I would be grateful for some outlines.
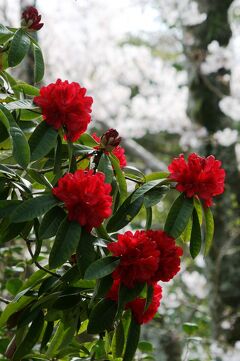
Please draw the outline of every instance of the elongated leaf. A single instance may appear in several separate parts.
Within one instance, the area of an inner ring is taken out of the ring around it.
[[[103,299],[93,308],[90,315],[89,320],[87,331],[90,334],[97,334],[102,332],[111,328],[113,323],[114,319],[117,309],[117,303],[113,301],[107,299]]]
[[[75,253],[80,239],[81,233],[81,226],[76,222],[71,222],[66,219],[61,223],[59,228],[52,248],[50,253],[49,260],[49,265],[51,269],[55,268],[62,265],[66,261],[70,258],[73,253]]]
[[[117,157],[112,154],[110,154],[109,157],[111,161],[113,168],[115,172],[116,177],[119,188],[120,196],[120,205],[126,199],[127,195],[127,185],[125,177],[120,167],[119,161]]]
[[[39,238],[42,239],[48,239],[56,235],[59,226],[62,222],[66,216],[66,214],[62,208],[58,206],[55,206],[46,213],[43,218],[39,228]]]
[[[27,109],[32,110],[30,109],[35,109],[39,108],[31,101],[33,100],[26,99],[22,99],[24,100],[19,100],[11,102],[5,105],[6,108],[11,111],[13,110],[22,109]]]
[[[114,359],[115,359],[122,356],[123,351],[124,347],[124,343],[125,339],[124,330],[123,326],[122,321],[120,321],[114,333],[112,341],[112,351]]]
[[[42,311],[40,311],[38,317],[34,319],[26,335],[23,340],[17,348],[15,352],[13,357],[13,361],[18,361],[22,359],[23,357],[29,353],[38,340],[41,334],[43,328],[44,322],[44,316]]]
[[[201,241],[202,243],[201,236],[201,227],[199,222],[199,218],[196,210],[194,208],[193,213],[193,220],[191,236],[190,243],[190,253],[193,259],[198,255],[201,250]]]
[[[11,38],[14,34],[14,33],[7,28],[1,24],[0,25],[0,44],[3,44]]]
[[[34,43],[33,45],[34,63],[34,82],[37,83],[41,81],[44,75],[44,61],[41,49],[37,46]]]
[[[14,211],[21,203],[21,201],[19,200],[0,200],[0,218],[6,217],[10,215],[12,211]]]
[[[24,82],[20,82],[13,86],[13,90],[17,90],[22,92],[27,95],[36,96],[38,96],[40,92],[38,88],[35,87]]]
[[[58,201],[57,199],[50,194],[49,195],[45,195],[30,199],[26,201],[23,201],[12,213],[10,218],[13,223],[18,223],[28,221],[33,219],[43,214],[56,205],[57,205]]]
[[[169,190],[169,187],[165,186],[161,186],[160,188],[154,188],[144,194],[144,204],[146,208],[155,206],[155,205],[159,203],[162,198],[166,195]]]
[[[131,202],[131,197],[130,195],[120,207],[117,211],[110,219],[107,225],[107,231],[111,233],[120,230],[133,220],[133,219],[139,212],[143,204],[144,197],[142,196],[138,198],[133,202]]]
[[[206,255],[208,254],[211,247],[214,234],[214,219],[210,208],[204,208],[205,224],[206,229],[205,230],[205,245],[204,254]]]
[[[118,316],[120,316],[122,311],[123,311],[125,306],[127,303],[132,301],[138,297],[143,290],[145,285],[145,283],[139,283],[141,284],[137,284],[134,288],[128,288],[122,284],[120,286],[118,298]]]
[[[181,236],[182,239],[184,243],[190,242],[192,230],[192,218],[191,216],[186,227],[184,231]]]
[[[7,117],[3,111],[2,112],[2,108],[0,108],[0,121],[4,126],[8,133],[9,133],[10,129],[10,125]]]
[[[2,113],[4,113],[5,116],[8,120],[10,126],[9,131],[10,134],[12,139],[13,147],[13,156],[19,165],[25,168],[27,167],[30,161],[30,151],[28,143],[26,138],[23,132],[18,125],[14,119],[12,115],[6,108],[1,105],[0,104],[0,109]]]
[[[8,62],[10,67],[14,67],[20,63],[28,52],[30,45],[31,42],[27,34],[21,29],[18,29],[13,38],[10,46],[8,58]]]
[[[31,160],[34,161],[39,159],[43,157],[55,146],[58,134],[58,132],[51,127],[47,125],[43,120],[34,131],[29,139],[29,144],[31,152]]]
[[[144,310],[147,311],[149,307],[152,302],[152,301],[154,290],[153,286],[150,284],[148,284],[147,287],[147,294],[145,306]]]
[[[40,351],[41,351],[45,350],[46,346],[50,339],[52,335],[54,328],[54,323],[53,321],[49,321],[47,324],[47,325],[44,332],[41,344]]]
[[[198,215],[200,225],[202,225],[203,217],[203,211],[201,203],[199,199],[194,198],[194,207]]]
[[[127,340],[126,347],[123,359],[123,361],[132,361],[136,352],[140,336],[140,325],[135,322],[133,315],[132,318],[129,328]]]
[[[162,180],[168,178],[169,174],[168,172],[152,172],[154,173],[147,174],[145,177],[145,179],[147,182],[155,180],[162,179]]]
[[[193,200],[188,198],[186,198],[184,194],[181,194],[174,202],[172,205],[167,217],[165,224],[164,229],[168,234],[174,238],[178,238],[182,233],[186,227],[190,217],[191,217],[193,210]]]
[[[98,169],[99,171],[104,173],[105,175],[105,183],[111,183],[113,178],[113,171],[111,163],[108,156],[107,155],[103,153],[101,157],[98,165]]]
[[[137,189],[134,193],[131,199],[131,203],[135,201],[138,198],[142,196],[149,191],[161,183],[161,180],[154,180],[146,183]]]
[[[10,316],[22,309],[31,302],[35,298],[27,296],[23,296],[17,300],[13,300],[10,304],[8,304],[2,313],[0,317],[0,327],[3,327],[6,323]]]
[[[0,244],[12,240],[16,237],[19,236],[20,232],[25,228],[26,224],[26,222],[22,222],[17,224],[9,224],[7,220],[7,225],[4,224],[4,222],[1,223],[0,228]]]
[[[91,263],[92,264],[96,257],[93,242],[97,239],[84,229],[82,229],[82,232],[80,240],[77,249],[77,263],[78,267],[81,272],[83,276],[85,272]]]
[[[45,176],[37,171],[33,169],[29,169],[27,172],[30,177],[35,181],[42,185],[43,185],[49,189],[52,189],[52,185],[51,184]]]
[[[118,258],[112,256],[109,256],[99,259],[90,265],[86,270],[84,278],[88,280],[102,278],[108,275],[114,271],[114,270],[118,265],[120,261]]]
[[[90,147],[94,147],[98,144],[93,137],[86,133],[82,134],[79,140],[79,142],[85,145]]]

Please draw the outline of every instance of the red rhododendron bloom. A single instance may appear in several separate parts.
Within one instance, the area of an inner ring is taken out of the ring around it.
[[[190,198],[197,195],[200,199],[204,200],[206,206],[208,207],[212,205],[212,197],[222,194],[224,190],[225,171],[221,167],[221,162],[215,159],[215,157],[211,155],[206,158],[205,157],[201,157],[194,153],[189,155],[187,162],[184,158],[184,155],[182,154],[177,158],[174,159],[168,168],[170,172],[170,179],[171,179],[177,182],[176,189],[181,192],[185,192],[186,196]]]
[[[121,168],[125,167],[127,164],[125,153],[125,152],[124,148],[118,145],[112,150],[112,154],[113,154],[118,158],[119,162]],[[101,138],[96,135],[96,133],[92,134],[92,136],[99,144],[99,146],[95,146],[95,149],[99,149],[101,148],[100,144],[101,142]],[[106,153],[108,153],[107,150]]]
[[[115,256],[120,257],[120,262],[118,266],[113,273],[113,279],[118,279],[119,278],[124,285],[130,288],[134,287],[136,283],[145,282],[152,278],[156,271],[157,271],[159,258],[160,253],[157,247],[156,243],[152,242],[147,236],[145,231],[136,231],[134,235],[133,233],[129,231],[122,235],[118,235],[118,241],[108,244],[108,248],[111,253]]]
[[[131,309],[132,312],[136,322],[140,324],[146,323],[152,320],[156,313],[160,305],[160,301],[162,297],[162,290],[161,286],[156,283],[156,284],[153,285],[154,290],[153,291],[153,295],[152,300],[148,308],[145,311],[146,300],[145,298],[141,298],[139,297],[135,300],[128,303],[126,306],[127,309]]]
[[[70,83],[67,81],[61,81],[59,78],[56,83],[52,83],[47,86],[40,89],[40,96],[34,97],[34,103],[39,106],[42,110],[43,117],[46,122],[56,130],[62,127],[65,131],[66,137],[69,141],[76,141],[86,130],[91,118],[90,114],[93,101],[92,97],[86,96],[86,89],[81,87],[78,83],[74,82]]]
[[[132,312],[135,319],[137,323],[141,324],[146,323],[153,319],[160,305],[160,301],[162,297],[162,288],[156,283],[155,283],[151,286],[153,286],[153,295],[152,300],[147,310],[143,310],[145,309],[146,299],[141,297],[139,297],[132,301],[126,304],[125,309],[131,309]],[[118,295],[120,283],[120,279],[116,280],[115,280],[111,288],[108,292],[106,298],[108,298],[112,300],[117,302],[118,300]]]
[[[22,26],[24,26],[28,28],[28,30],[32,31],[36,31],[41,29],[42,28],[44,24],[39,22],[41,21],[41,15],[38,14],[38,10],[34,7],[30,6],[25,9],[25,10],[22,14],[21,20]]]
[[[125,286],[130,288],[134,287],[137,283],[146,282],[150,283],[160,281],[168,281],[176,275],[180,269],[180,257],[182,254],[182,249],[175,244],[175,240],[163,231],[155,231],[150,230],[146,231],[136,231],[135,234],[129,231],[122,235],[118,235],[118,241],[108,244],[109,251],[115,256],[120,258],[120,262],[118,266],[115,270],[112,275],[114,279],[119,279]]]
[[[159,259],[158,266],[157,270],[151,280],[155,282],[160,281],[160,280],[166,282],[173,278],[180,270],[180,257],[183,253],[182,248],[176,245],[174,239],[161,230],[156,231],[148,230],[146,232],[150,240],[156,244],[158,249],[160,253]]]
[[[104,219],[109,217],[112,212],[111,208],[112,204],[112,198],[110,195],[111,189],[111,185],[104,183],[105,175],[99,172],[94,174],[93,170],[88,171],[78,170],[74,174],[70,173],[65,174],[58,182],[58,185],[52,189],[53,194],[64,203],[68,211],[68,219],[71,221],[77,221],[81,226],[85,226],[87,231],[91,231],[93,227],[99,227]]]

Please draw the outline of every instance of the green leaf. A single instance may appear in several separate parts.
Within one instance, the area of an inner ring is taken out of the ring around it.
[[[39,172],[34,169],[28,169],[27,172],[30,177],[35,181],[40,184],[45,186],[46,187],[51,190],[52,189],[52,185],[51,184],[45,176]]]
[[[12,211],[16,209],[22,202],[19,200],[0,200],[0,218],[6,217],[10,215]]]
[[[83,134],[82,134],[79,140],[79,142],[85,145],[90,147],[94,147],[98,145],[98,144],[93,137],[86,133],[85,133]]]
[[[195,198],[193,199],[194,203],[194,207],[198,215],[200,225],[202,225],[203,217],[203,211],[201,203],[199,199]]]
[[[116,212],[110,219],[106,227],[107,231],[111,233],[120,230],[133,220],[133,219],[139,212],[143,204],[144,197],[142,195],[133,202],[131,202],[131,197],[133,196],[129,196]]]
[[[119,357],[121,357],[123,352],[125,339],[124,330],[123,326],[122,321],[120,321],[116,329],[115,329],[112,341],[112,345],[111,346],[112,348],[112,352],[114,360]]]
[[[131,203],[135,201],[138,198],[142,196],[153,188],[160,184],[161,182],[161,180],[154,180],[146,183],[137,189],[134,193],[131,200]]]
[[[184,231],[181,236],[181,237],[183,241],[183,242],[187,243],[190,242],[192,230],[192,218],[191,216],[186,227]]]
[[[34,131],[29,139],[29,144],[31,152],[31,160],[34,161],[40,159],[50,152],[51,149],[55,146],[58,134],[58,132],[54,129],[46,124],[46,122],[42,121],[37,127]]]
[[[13,279],[9,279],[6,284],[6,288],[11,294],[15,296],[18,292],[22,285],[22,281],[20,279],[16,278],[11,278]]]
[[[124,308],[127,303],[132,301],[138,297],[141,293],[143,290],[145,286],[145,283],[141,283],[137,284],[134,288],[128,288],[121,283],[119,290],[118,299],[118,315],[119,317]]]
[[[193,213],[193,218],[192,216],[193,221],[192,228],[190,243],[190,253],[193,259],[198,255],[201,249],[201,241],[202,243],[201,236],[201,227],[199,221],[198,215],[196,210],[194,208]]]
[[[118,258],[112,256],[108,256],[103,258],[99,259],[90,265],[87,269],[85,273],[84,279],[90,280],[93,279],[97,279],[102,278],[113,272],[118,265],[120,261]]]
[[[51,269],[56,268],[61,265],[70,258],[73,253],[76,253],[76,249],[78,245],[80,239],[81,233],[81,226],[76,222],[71,222],[66,219],[61,223],[59,228],[52,248],[50,252],[49,261],[49,265]]]
[[[126,347],[123,359],[123,361],[132,361],[134,357],[135,353],[137,349],[140,336],[140,325],[135,322],[133,315],[132,318],[129,328],[127,340]]]
[[[154,188],[144,194],[144,204],[146,208],[155,206],[155,205],[159,203],[160,201],[166,194],[169,190],[169,187],[165,186],[161,186],[160,188]]]
[[[107,155],[103,153],[101,156],[98,166],[98,171],[103,172],[105,175],[105,183],[109,183],[111,184],[113,177],[113,171],[111,163],[108,156]]]
[[[18,30],[17,30],[11,42],[10,49],[9,48],[8,62],[10,67],[14,67],[20,63],[23,59],[27,53],[29,49],[31,41],[27,34],[21,29],[20,29]]]
[[[46,213],[43,218],[39,228],[39,234],[38,234],[40,239],[48,239],[56,235],[59,226],[62,222],[66,216],[66,214],[62,208],[58,206],[55,206]]]
[[[39,311],[39,316],[34,319],[26,335],[23,340],[17,348],[13,356],[13,361],[18,361],[20,360],[31,351],[33,347],[37,342],[41,334],[44,324],[44,316],[42,311]]]
[[[14,34],[13,32],[9,30],[9,29],[1,24],[0,25],[0,44],[2,44],[9,40]]]
[[[78,244],[76,255],[77,255],[77,263],[78,267],[81,272],[83,276],[85,272],[89,265],[93,263],[96,257],[96,256],[93,243],[96,239],[95,237],[88,232],[83,228],[82,231],[80,240]]]
[[[32,100],[26,99],[22,99],[24,100],[19,100],[11,102],[5,105],[5,106],[9,111],[21,109],[29,109],[29,110],[33,109],[37,109],[38,107],[34,104]]]
[[[211,247],[214,234],[214,219],[210,208],[208,207],[206,208],[204,208],[205,224],[205,245],[204,254],[206,255],[208,254]]]
[[[169,174],[168,172],[152,172],[154,173],[147,174],[145,177],[146,182],[150,182],[149,181],[161,179],[162,180],[168,178]]]
[[[112,154],[111,155],[110,153],[109,158],[112,164],[113,168],[115,172],[116,177],[119,188],[120,196],[120,205],[126,199],[127,195],[127,185],[126,180],[124,174],[121,169],[120,166],[118,158]]]
[[[152,208],[150,207],[145,207],[146,211],[146,224],[145,229],[147,230],[151,229],[152,223]]]
[[[147,294],[145,306],[144,310],[147,311],[152,301],[154,290],[153,286],[151,284],[147,284]]]
[[[8,219],[6,219],[1,223],[0,228],[0,244],[10,241],[17,237],[24,229],[26,225],[26,222],[15,224],[9,224],[9,223]]]
[[[5,113],[2,109],[2,105],[0,108],[0,120],[1,122],[4,126],[8,133],[9,133],[10,129],[10,125],[8,119],[8,118],[5,114]]]
[[[17,90],[27,95],[36,96],[38,96],[40,93],[39,89],[35,87],[24,82],[19,82],[11,88],[13,88],[13,90]]]
[[[98,334],[104,331],[112,328],[113,323],[117,309],[117,303],[108,299],[104,299],[95,305],[90,314],[88,326],[87,331],[90,334]]]
[[[53,321],[49,321],[47,324],[47,325],[44,332],[41,344],[40,351],[46,350],[45,349],[52,335],[54,328],[54,323]]]
[[[8,120],[10,126],[9,131],[10,134],[12,139],[13,147],[13,156],[18,164],[24,168],[26,168],[28,165],[30,161],[30,151],[28,143],[26,138],[23,132],[18,125],[9,111],[1,105],[0,106],[1,112],[5,115]]]
[[[178,238],[182,233],[186,227],[190,217],[191,217],[193,210],[193,202],[192,198],[186,198],[184,194],[181,194],[174,202],[172,205],[167,217],[165,224],[164,229],[168,234],[174,238]]]
[[[58,201],[53,195],[49,194],[50,195],[45,195],[23,201],[12,213],[10,217],[11,221],[14,223],[18,223],[31,220],[45,213],[50,209],[55,206],[58,202]]]
[[[31,302],[35,298],[27,296],[22,296],[22,297],[16,300],[14,300],[9,304],[6,307],[2,313],[0,317],[0,327],[3,327],[6,323],[10,316],[22,309]]]
[[[34,63],[34,82],[37,83],[41,81],[44,75],[44,61],[41,49],[40,48],[40,47],[33,44]]]

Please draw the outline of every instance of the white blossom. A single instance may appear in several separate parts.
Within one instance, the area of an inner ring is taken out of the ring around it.
[[[238,132],[239,131],[228,128],[223,129],[225,130],[220,130],[216,132],[213,136],[216,141],[222,146],[227,147],[235,143],[237,143],[236,142],[238,138]]]

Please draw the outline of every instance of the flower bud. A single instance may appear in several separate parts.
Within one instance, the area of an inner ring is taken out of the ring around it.
[[[41,15],[38,14],[38,10],[34,7],[30,6],[29,7],[28,6],[22,14],[21,21],[21,23],[22,27],[26,27],[29,31],[37,31],[41,29],[44,24],[39,22],[41,21]]]
[[[110,129],[104,133],[101,138],[100,145],[100,147],[106,150],[107,151],[111,151],[119,145],[121,141],[121,137],[120,137],[118,132],[114,129]]]

